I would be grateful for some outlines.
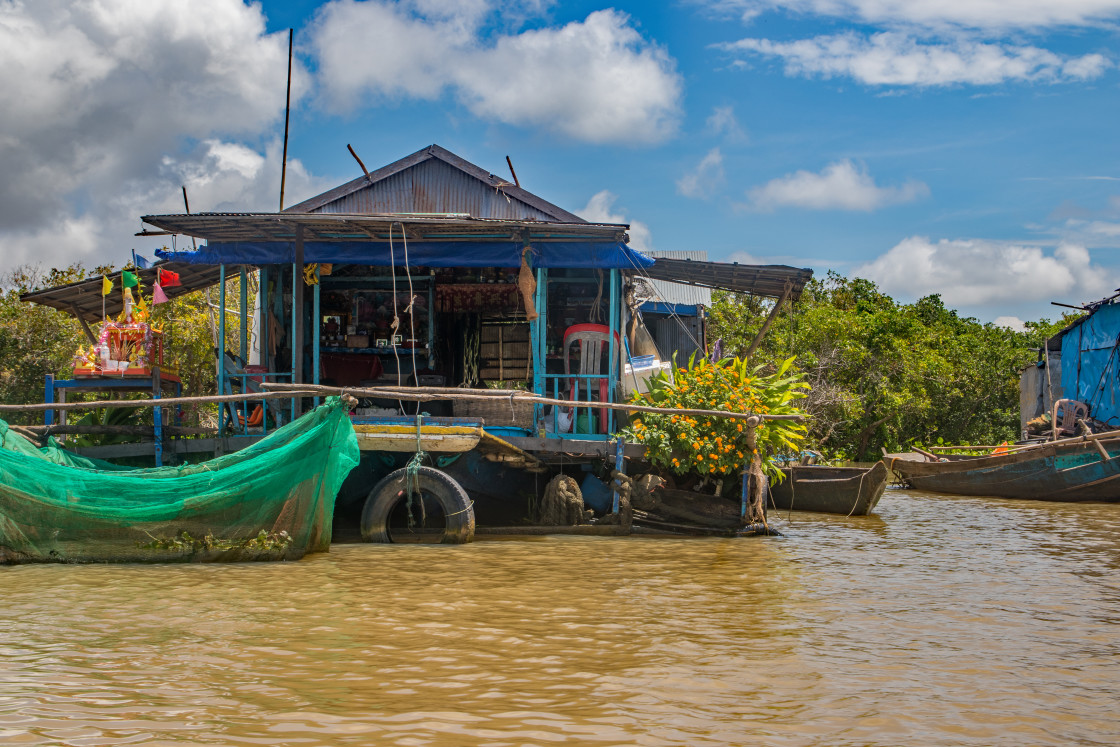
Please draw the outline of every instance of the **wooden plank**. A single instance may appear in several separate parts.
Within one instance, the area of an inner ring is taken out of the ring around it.
[[[601,457],[613,462],[615,445],[613,441],[570,438],[510,437],[506,436],[502,438],[512,445],[529,452],[562,453]],[[644,458],[646,451],[644,445],[638,444],[626,443],[624,447],[624,458]]]

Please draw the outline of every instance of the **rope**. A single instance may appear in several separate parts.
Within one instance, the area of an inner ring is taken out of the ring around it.
[[[405,310],[409,317],[412,366],[414,385],[419,386],[419,378],[416,354],[416,342],[413,306],[416,299],[411,274],[408,254],[407,235],[403,223],[401,223],[402,237],[404,252],[404,266],[409,289],[409,304]],[[429,328],[432,322],[429,309]]]
[[[446,514],[446,518],[448,518],[462,514],[472,510],[474,505],[474,501],[470,500],[467,507],[458,511]]]
[[[406,472],[405,479],[407,495],[408,522],[410,530],[414,524],[412,512],[412,499],[414,494],[419,497],[421,520],[421,527],[426,523],[426,512],[420,487],[419,470],[427,456],[426,452],[422,450],[421,435],[422,416],[418,407],[416,415],[416,452],[405,468]]]

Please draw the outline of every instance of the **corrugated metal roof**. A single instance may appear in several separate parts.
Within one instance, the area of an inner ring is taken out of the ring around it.
[[[333,213],[356,214],[462,213],[478,218],[548,221],[580,223],[583,219],[475,165],[434,144],[382,168],[286,209],[283,213]]]
[[[26,293],[20,296],[20,301],[38,303],[52,307],[87,321],[99,321],[102,317],[102,276],[98,275],[89,279]],[[160,262],[147,269],[133,270],[139,277],[141,286],[150,291],[155,281],[158,268],[179,273],[181,285],[164,288],[165,294],[171,299],[217,284],[220,278],[220,267],[212,265],[200,265],[175,262]],[[120,280],[118,272],[113,280],[118,291],[105,296],[105,311],[110,316],[119,315],[123,309],[123,302],[120,291]],[[237,267],[227,266],[227,274],[238,271]]]
[[[650,278],[649,282],[657,295],[653,300],[654,302],[692,306],[701,305],[710,308],[712,304],[710,288]],[[655,259],[670,259],[704,261],[708,259],[707,252],[703,250],[647,250],[645,254]]]
[[[303,226],[306,241],[389,241],[390,229],[398,240],[403,226],[410,240],[437,241],[519,240],[525,238],[533,242],[554,240],[567,241],[584,239],[622,241],[628,225],[589,223],[583,220],[573,223],[545,221],[522,221],[474,218],[463,215],[417,215],[399,214],[381,215],[284,212],[277,213],[198,213],[141,217],[143,222],[175,234],[183,234],[218,242],[294,242],[297,227]]]
[[[798,299],[804,286],[811,278],[814,272],[807,268],[797,268],[781,265],[747,265],[736,263],[707,262],[688,259],[660,258],[653,265],[642,272],[654,279],[777,298],[782,297],[788,284],[792,299]]]

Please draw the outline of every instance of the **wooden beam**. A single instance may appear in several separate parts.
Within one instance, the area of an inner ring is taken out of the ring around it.
[[[772,323],[780,311],[783,304],[789,296],[792,288],[791,284],[787,282],[783,292],[752,342],[744,357],[748,359],[752,356],[760,344]]]
[[[74,315],[79,321],[87,338],[91,344],[96,345],[98,341],[92,332],[87,322],[75,303],[71,302],[70,307]]]

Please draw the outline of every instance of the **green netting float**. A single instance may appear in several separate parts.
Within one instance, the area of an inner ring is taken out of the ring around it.
[[[39,449],[0,421],[0,563],[43,562],[129,562],[289,560],[329,548],[335,497],[346,475],[359,463],[359,446],[344,403],[333,396],[326,403],[245,449],[198,464],[173,467],[130,469],[68,453],[52,441]]]

